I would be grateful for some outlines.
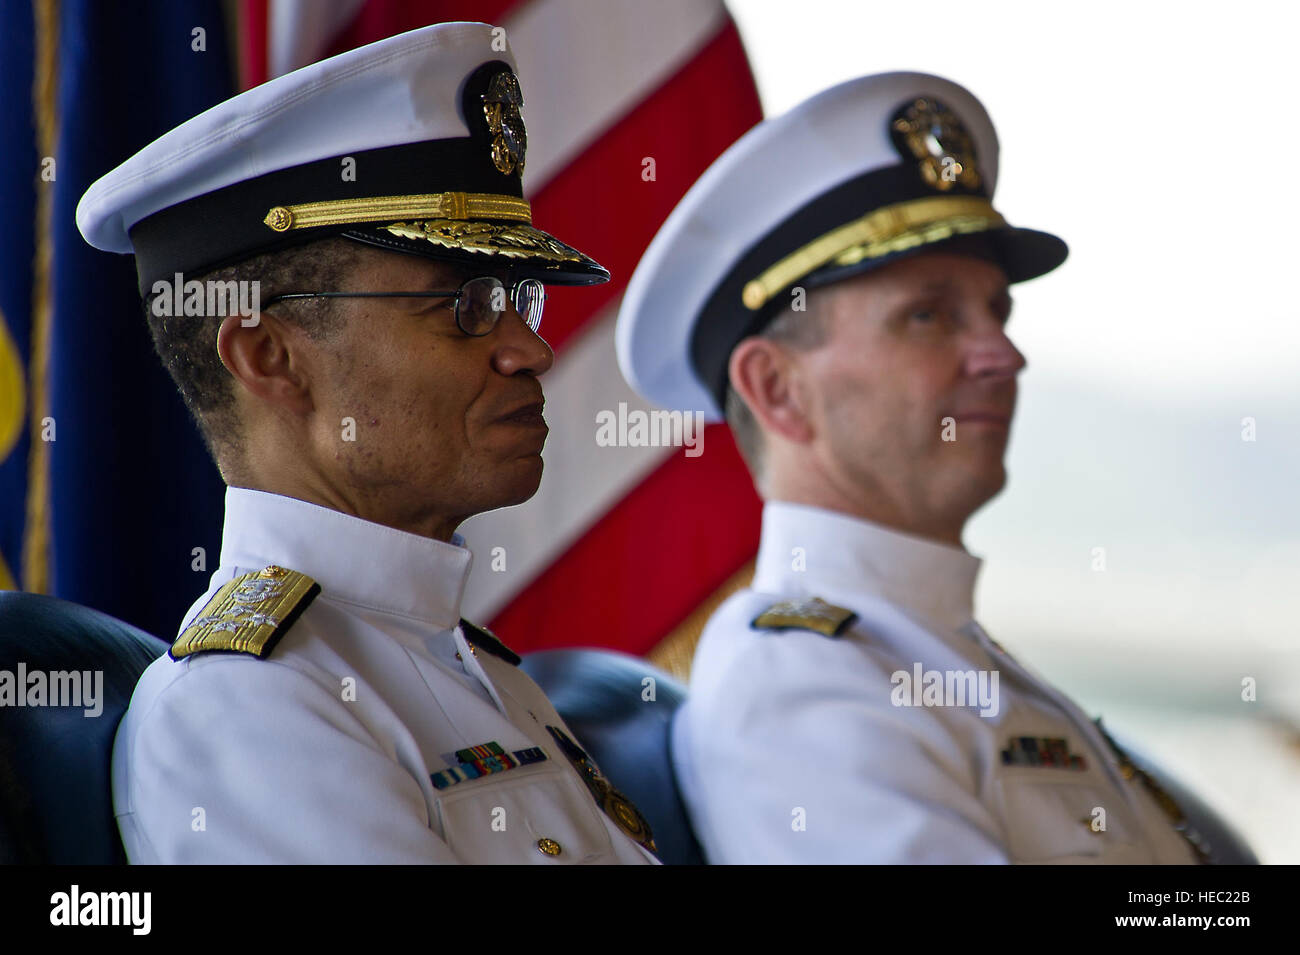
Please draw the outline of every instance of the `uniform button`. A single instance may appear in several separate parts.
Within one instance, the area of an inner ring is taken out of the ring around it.
[[[538,840],[537,845],[538,850],[544,854],[551,856],[558,856],[563,851],[559,843],[549,838],[543,838]]]

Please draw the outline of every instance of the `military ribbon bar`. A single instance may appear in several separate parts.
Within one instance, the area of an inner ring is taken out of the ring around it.
[[[498,742],[493,741],[456,751],[455,756],[459,762],[472,762],[476,760],[503,755],[504,751]]]
[[[498,742],[489,742],[457,751],[454,755],[459,761],[457,765],[431,774],[430,779],[435,789],[442,790],[458,783],[505,771],[522,766],[545,761],[549,758],[540,747],[525,748],[508,755]]]

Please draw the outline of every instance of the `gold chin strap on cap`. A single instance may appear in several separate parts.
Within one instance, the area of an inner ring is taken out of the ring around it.
[[[989,199],[977,197],[927,197],[885,206],[829,232],[778,261],[744,286],[742,293],[743,304],[752,311],[758,311],[775,296],[809,274],[826,265],[851,265],[868,258],[875,258],[897,251],[942,240],[958,234],[977,232],[1007,225],[1002,216],[994,210]]]
[[[276,232],[299,229],[360,223],[417,219],[445,219],[458,220],[481,219],[516,221],[531,224],[531,208],[527,201],[507,195],[449,192],[437,194],[391,196],[334,200],[272,207],[262,222]]]

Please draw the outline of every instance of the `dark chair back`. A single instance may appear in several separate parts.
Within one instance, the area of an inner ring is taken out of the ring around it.
[[[124,864],[126,860],[113,814],[110,769],[115,732],[142,671],[167,648],[167,644],[108,615],[55,598],[22,592],[0,592],[0,679],[10,682],[0,693],[15,693],[0,706],[0,864]]]

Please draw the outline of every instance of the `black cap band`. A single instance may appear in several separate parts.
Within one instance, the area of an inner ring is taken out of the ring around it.
[[[356,222],[279,232],[264,222],[271,209],[305,203],[376,196],[458,192],[523,196],[519,176],[504,176],[483,160],[485,144],[472,138],[457,138],[375,149],[349,154],[355,161],[356,181],[343,180],[343,156],[331,157],[241,182],[162,210],[136,224],[129,232],[136,253],[141,295],[146,295],[156,280],[171,280],[174,273],[205,273],[257,255],[337,235],[356,226]]]

